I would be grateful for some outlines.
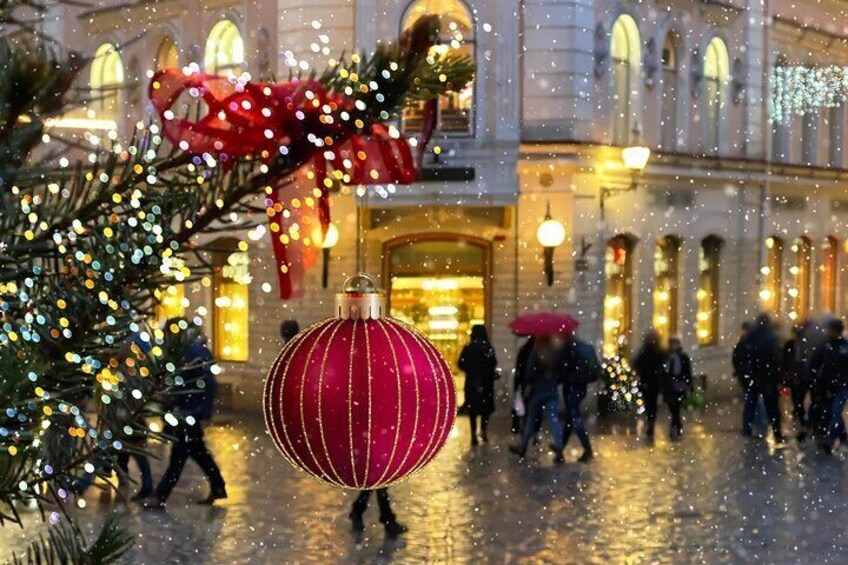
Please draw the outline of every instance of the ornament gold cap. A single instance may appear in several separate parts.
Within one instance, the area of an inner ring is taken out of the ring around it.
[[[368,274],[360,273],[347,279],[344,284],[342,292],[335,294],[335,316],[340,319],[361,319],[365,320],[369,319],[376,320],[382,318],[386,313],[386,293],[379,289],[374,279]]]

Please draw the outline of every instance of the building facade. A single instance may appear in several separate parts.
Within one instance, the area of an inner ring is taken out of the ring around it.
[[[848,312],[848,181],[845,177],[845,111],[842,105],[776,125],[769,122],[769,71],[776,65],[848,64],[848,30],[836,0],[813,3],[802,9],[788,1],[721,0],[620,2],[608,0],[343,0],[236,2],[229,0],[105,3],[92,11],[62,6],[45,25],[68,45],[97,55],[86,78],[99,95],[81,118],[93,127],[116,127],[123,135],[150,113],[145,87],[154,69],[193,64],[208,72],[241,74],[264,80],[324,66],[331,57],[367,49],[396,35],[423,14],[439,14],[443,22],[441,52],[457,48],[474,56],[478,75],[466,91],[439,101],[438,128],[421,183],[380,191],[343,187],[333,197],[333,218],[341,237],[329,253],[329,284],[322,287],[320,263],[308,275],[304,297],[284,302],[276,298],[274,258],[267,234],[233,233],[219,240],[214,259],[220,267],[215,277],[166,290],[169,311],[178,312],[180,303],[206,313],[214,349],[225,369],[222,378],[233,406],[256,408],[265,373],[280,349],[279,323],[294,318],[302,325],[329,315],[334,294],[346,277],[361,269],[377,276],[389,292],[391,313],[424,329],[453,363],[473,323],[487,324],[503,367],[509,370],[518,342],[506,326],[518,314],[542,310],[566,310],[581,319],[581,335],[609,354],[632,351],[648,328],[680,337],[713,391],[731,390],[729,358],[740,324],[764,308],[787,325],[819,312]],[[548,287],[543,270],[543,249],[535,233],[548,214],[566,227],[566,240],[553,251],[554,283]],[[648,165],[637,178],[622,164],[622,148],[637,143],[652,148]],[[414,136],[419,116],[413,107],[398,124]]]

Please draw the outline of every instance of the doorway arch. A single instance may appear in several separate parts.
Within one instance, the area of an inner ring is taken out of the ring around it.
[[[457,375],[456,362],[473,325],[484,324],[491,331],[491,242],[477,237],[453,233],[427,233],[398,237],[385,242],[383,248],[383,272],[390,315],[419,329],[435,344]]]

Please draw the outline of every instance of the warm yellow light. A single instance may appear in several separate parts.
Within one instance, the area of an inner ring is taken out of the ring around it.
[[[558,247],[564,242],[566,235],[565,227],[559,221],[549,218],[539,225],[536,233],[539,243],[544,247]]]
[[[325,249],[330,249],[334,247],[338,244],[339,240],[339,233],[338,229],[335,224],[331,223],[328,226],[326,234],[323,238],[321,247]]]
[[[650,157],[651,151],[648,147],[642,146],[629,146],[622,149],[622,160],[627,168],[635,172],[640,172],[645,168]]]

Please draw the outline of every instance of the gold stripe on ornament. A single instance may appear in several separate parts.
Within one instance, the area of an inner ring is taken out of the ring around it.
[[[348,378],[348,400],[347,404],[349,431],[351,470],[354,484],[357,488],[364,484],[358,481],[356,475],[355,452],[353,428],[353,403],[352,398],[353,384],[354,355],[356,336],[358,325],[358,321],[354,320],[353,325],[353,329],[350,348]]]
[[[365,478],[362,484],[367,484],[370,470],[370,461],[372,434],[371,435],[372,419],[372,391],[371,382],[372,378],[371,367],[371,358],[370,339],[368,329],[368,324],[363,322],[365,325],[364,330],[366,346],[367,387],[368,394],[367,413],[367,432],[366,455]]]
[[[293,442],[288,433],[288,428],[281,412],[281,422],[287,447],[290,452],[293,459],[297,461],[296,467],[313,477],[318,477],[315,473],[311,471],[306,463],[300,456]],[[304,341],[317,332],[322,331],[326,331],[326,326],[329,320],[324,320],[317,323],[309,329],[304,337]],[[280,389],[281,401],[281,405],[284,394],[285,380],[291,367],[291,362],[294,357],[294,354],[288,361],[284,370],[283,377],[283,382]],[[308,355],[303,367],[308,367]],[[302,392],[304,379],[301,379],[301,386],[300,391]],[[300,406],[302,410],[302,393]],[[305,370],[302,376],[305,377]],[[317,343],[318,338],[314,339]]]
[[[392,330],[401,342],[413,371],[413,378],[415,389],[415,416],[413,422],[413,430],[411,444],[413,447],[417,436],[419,413],[419,405],[420,399],[418,387],[418,369],[414,359],[404,338],[394,325],[390,325]],[[400,434],[401,410],[402,403],[401,394],[402,375],[399,370],[398,375],[398,424],[395,436],[395,446],[397,446]],[[396,480],[399,473],[402,470],[408,459],[411,450],[408,445],[403,458],[392,476],[391,481]],[[392,345],[392,352],[395,353],[394,346]],[[386,332],[387,337],[388,339],[388,332]]]
[[[376,323],[382,331],[388,344],[394,364],[397,377],[397,418],[393,444],[389,459],[385,466],[381,475],[377,480],[377,483],[391,482],[392,478],[386,481],[386,476],[390,469],[396,453],[402,420],[402,377],[396,351],[393,344],[390,336],[386,328],[386,324],[381,320]]]
[[[436,404],[434,426],[439,426],[439,415],[441,403],[441,392],[437,382],[437,375],[433,363],[431,346],[428,341],[424,341],[416,332],[410,332],[411,337],[418,345],[424,354],[430,367],[433,382],[436,386],[434,387],[436,394]],[[435,446],[434,439],[435,435],[432,429],[429,432],[429,438],[426,447],[423,449],[419,458],[411,468],[411,472],[419,470],[431,460],[431,454]]]
[[[329,482],[334,483],[331,479],[328,474],[318,461],[313,449],[307,432],[304,409],[304,401],[306,369],[301,381],[300,394],[300,412],[303,435],[307,448],[316,468],[320,470],[322,477]],[[307,356],[307,369],[311,364],[314,352],[319,342],[321,342],[324,335],[338,320],[328,320],[328,323],[321,330],[321,332],[311,345],[310,350]]]
[[[335,338],[339,330],[343,325],[343,323],[336,323],[325,347],[319,375],[318,400],[318,415],[319,433],[322,446],[331,470],[340,484],[344,484],[344,481],[334,467],[332,458],[327,447],[323,424],[323,414],[322,410],[323,404],[323,379],[327,358]]]

